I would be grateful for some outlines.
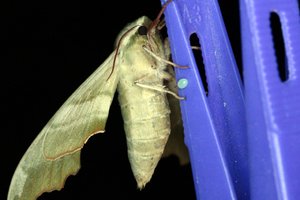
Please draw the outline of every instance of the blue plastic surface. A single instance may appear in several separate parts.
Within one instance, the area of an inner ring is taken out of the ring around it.
[[[300,193],[300,93],[300,26],[299,7],[296,0],[241,0],[240,4],[244,78],[245,88],[242,87],[217,2],[213,0],[175,0],[168,7],[165,13],[173,59],[176,64],[191,66],[187,70],[180,69],[176,70],[177,79],[187,79],[188,85],[179,90],[180,95],[187,97],[181,104],[185,134],[185,141],[189,149],[196,191],[198,199],[299,199]],[[286,55],[287,80],[281,80],[277,65],[270,23],[271,13],[276,13],[280,19]],[[206,96],[190,45],[189,38],[192,33],[196,33],[200,40],[205,67],[209,94]]]
[[[251,195],[251,199],[300,199],[300,89],[300,29],[299,8],[297,4],[297,0],[241,0],[240,5],[241,17],[243,61],[247,118],[249,147],[250,185]],[[286,81],[281,81],[277,67],[276,59],[270,24],[270,20],[271,12],[276,13],[279,17],[283,34],[284,46],[286,52],[287,64],[289,75]]]
[[[174,0],[167,8],[165,12],[165,16],[172,53],[172,57],[175,63],[191,67],[188,69],[176,69],[176,76],[177,80],[184,78],[188,80],[187,87],[179,90],[180,95],[186,97],[186,100],[181,101],[181,107],[184,126],[185,138],[185,142],[189,150],[194,180],[197,199],[247,199],[249,194],[248,189],[248,164],[245,109],[243,90],[237,68],[217,1],[213,0]],[[190,35],[195,32],[200,40],[203,59],[204,61],[208,86],[208,97],[203,87],[190,45]]]

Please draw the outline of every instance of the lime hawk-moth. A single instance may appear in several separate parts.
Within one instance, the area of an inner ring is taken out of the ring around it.
[[[104,132],[109,110],[116,89],[119,94],[118,98],[122,113],[127,141],[128,155],[132,170],[139,188],[143,188],[150,179],[164,151],[171,130],[170,117],[170,109],[167,95],[176,97],[177,103],[180,98],[177,94],[164,85],[165,80],[174,82],[174,74],[168,69],[170,49],[162,39],[158,26],[159,20],[168,1],[157,18],[153,21],[146,17],[142,17],[127,25],[120,33],[116,41],[116,48],[104,62],[67,100],[44,127],[23,156],[13,176],[8,195],[8,200],[24,199],[28,200],[35,199],[44,192],[62,189],[67,176],[76,174],[80,167],[80,151],[89,138],[95,134]]]

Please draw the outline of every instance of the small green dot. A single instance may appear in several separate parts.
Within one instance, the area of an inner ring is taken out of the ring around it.
[[[178,88],[182,89],[186,88],[188,84],[188,80],[184,78],[180,79],[179,79],[177,83]]]

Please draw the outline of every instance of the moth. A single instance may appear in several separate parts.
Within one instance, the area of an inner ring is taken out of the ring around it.
[[[159,15],[153,22],[148,17],[142,17],[127,26],[122,30],[117,38],[117,47],[97,70],[71,95],[45,126],[23,156],[13,176],[8,195],[8,200],[24,199],[28,200],[35,199],[42,193],[61,189],[67,177],[76,174],[80,167],[80,151],[91,136],[104,132],[109,110],[114,94],[118,90],[118,97],[123,117],[128,149],[128,155],[132,170],[139,188],[143,188],[150,179],[162,155],[170,133],[170,109],[168,104],[167,93],[181,99],[164,85],[164,80],[174,80],[174,75],[168,72],[167,67],[170,51],[169,46],[164,44],[157,26],[166,4]]]

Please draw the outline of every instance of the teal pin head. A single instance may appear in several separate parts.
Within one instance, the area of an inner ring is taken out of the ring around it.
[[[188,85],[188,79],[182,78],[178,80],[177,85],[179,89],[183,89],[187,87]]]

